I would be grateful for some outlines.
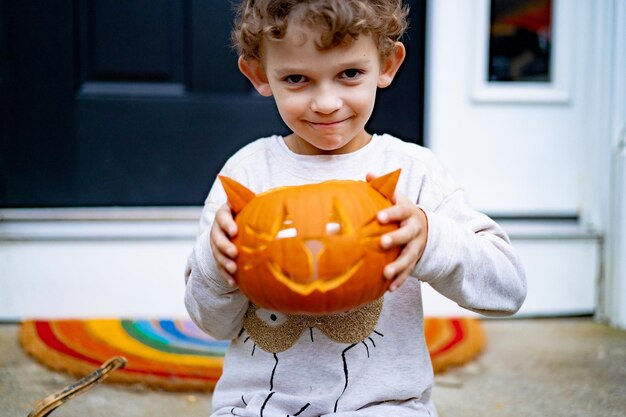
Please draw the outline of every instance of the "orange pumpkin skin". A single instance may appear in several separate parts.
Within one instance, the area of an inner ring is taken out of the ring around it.
[[[375,216],[380,210],[392,205],[391,199],[399,174],[399,170],[371,182],[340,180],[300,186],[280,187],[257,195],[230,179],[221,176],[239,231],[233,242],[238,248],[236,280],[240,290],[258,306],[290,314],[303,314],[318,315],[345,312],[359,307],[381,297],[390,285],[390,280],[383,278],[383,268],[398,256],[400,248],[385,250],[380,246],[380,236],[398,228],[397,224],[381,225]]]

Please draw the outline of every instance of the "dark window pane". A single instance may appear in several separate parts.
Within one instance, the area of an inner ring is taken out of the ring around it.
[[[552,0],[491,0],[490,15],[489,68],[488,81],[518,81],[549,82],[551,78],[551,51],[552,17]]]

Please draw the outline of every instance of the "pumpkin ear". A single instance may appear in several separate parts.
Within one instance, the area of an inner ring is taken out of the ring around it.
[[[401,168],[397,170],[392,172],[374,179],[369,182],[369,185],[381,193],[382,195],[391,200],[393,198],[398,180],[401,172]]]
[[[255,193],[250,190],[238,182],[226,176],[220,175],[219,178],[226,193],[229,205],[234,212],[238,213],[255,197]]]

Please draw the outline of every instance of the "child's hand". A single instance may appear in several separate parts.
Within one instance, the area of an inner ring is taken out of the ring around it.
[[[399,246],[403,247],[397,259],[385,267],[384,276],[388,279],[394,279],[389,291],[394,291],[405,282],[424,252],[427,240],[428,225],[427,218],[423,211],[412,202],[403,194],[396,192],[394,199],[395,204],[391,207],[379,211],[377,216],[380,223],[385,224],[396,221],[401,226],[396,230],[381,236],[381,246],[385,249]],[[368,182],[376,177],[369,173],[367,177]]]
[[[235,222],[230,208],[228,204],[224,204],[217,210],[213,224],[210,233],[210,244],[212,249],[213,255],[217,261],[218,267],[223,279],[231,286],[235,286],[235,281],[233,277],[237,270],[237,266],[234,260],[237,255],[237,248],[230,240],[237,235],[237,226]]]

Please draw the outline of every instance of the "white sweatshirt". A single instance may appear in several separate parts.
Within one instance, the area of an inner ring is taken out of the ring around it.
[[[511,315],[519,309],[526,295],[526,283],[523,269],[505,233],[493,220],[469,207],[462,191],[428,149],[385,135],[374,135],[370,143],[356,152],[339,155],[298,155],[289,150],[281,136],[260,139],[244,147],[228,160],[221,173],[236,180],[257,193],[279,186],[313,183],[334,179],[364,180],[367,172],[382,175],[401,168],[402,172],[396,189],[422,208],[428,217],[428,240],[424,253],[407,282],[393,293],[386,293],[382,305],[365,314],[371,319],[371,333],[361,340],[344,340],[341,335],[348,334],[363,321],[357,317],[330,317],[322,324],[261,309],[257,310],[239,290],[228,287],[219,274],[210,248],[209,233],[216,210],[227,200],[219,180],[214,183],[204,206],[197,241],[187,263],[185,303],[191,318],[212,337],[231,340],[224,362],[223,373],[213,394],[213,415],[260,416],[386,416],[437,416],[431,400],[433,372],[424,338],[421,285],[425,283],[466,309],[489,315]]]

